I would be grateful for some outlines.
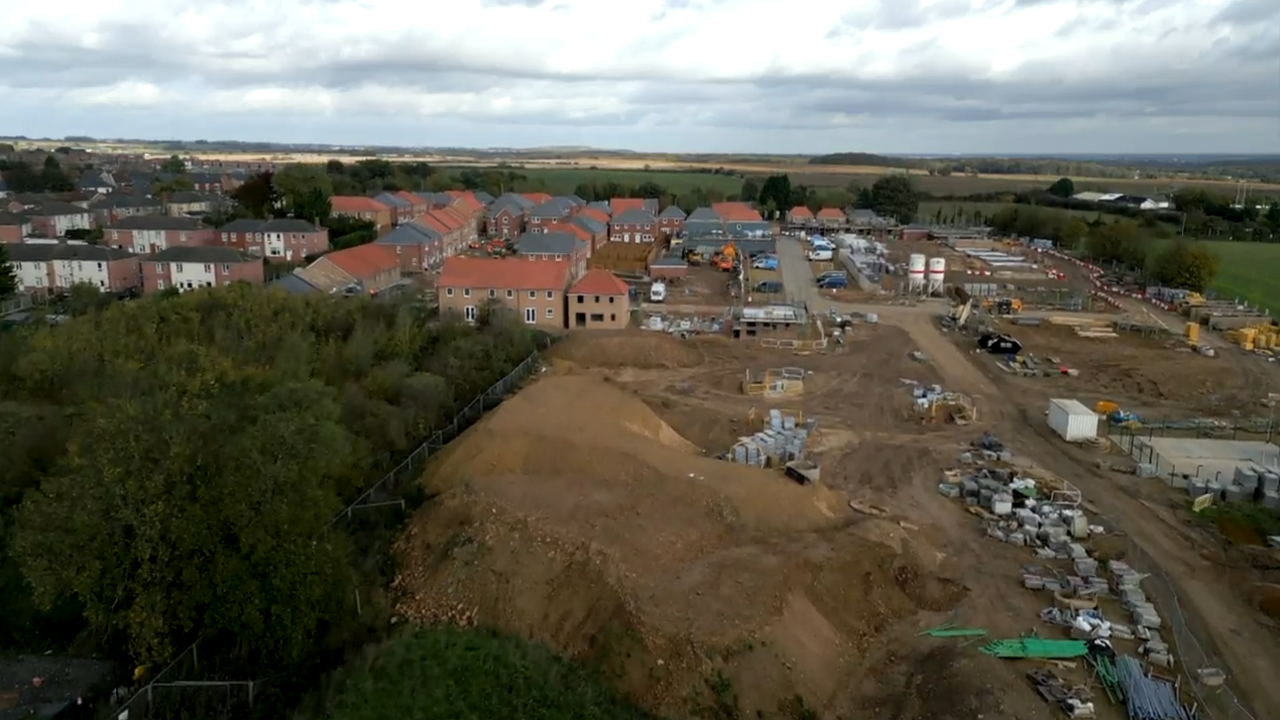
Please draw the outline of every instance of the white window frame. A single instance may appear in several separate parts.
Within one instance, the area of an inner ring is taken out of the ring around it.
[[[546,307],[546,317],[549,319],[554,319],[555,315],[554,307]]]
[[[464,307],[464,318],[466,321],[473,322],[476,320],[477,314],[475,306],[468,305]]]
[[[525,315],[524,319],[526,324],[536,324],[537,320],[537,309],[532,307],[527,307],[525,310]]]
[[[528,298],[531,300],[535,300],[537,297],[536,291],[532,290],[528,291]]]
[[[506,298],[509,299],[513,299],[515,296],[515,291],[511,289],[507,289],[506,292]]]
[[[496,289],[489,289],[488,292],[488,298],[491,299],[496,299],[497,295],[497,293]]]
[[[463,291],[463,297],[468,297],[468,299],[471,295],[471,289],[469,288],[464,288]]]
[[[446,288],[445,293],[447,297],[453,297],[454,295],[454,288],[450,287]]]
[[[547,290],[546,293],[546,299],[549,300],[553,300],[554,298],[554,291],[552,290]]]

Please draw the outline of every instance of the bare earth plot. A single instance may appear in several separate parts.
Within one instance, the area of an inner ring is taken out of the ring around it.
[[[841,355],[797,357],[715,337],[682,341],[644,331],[574,336],[553,350],[548,372],[449,447],[423,481],[440,496],[419,514],[399,545],[404,572],[397,583],[403,613],[416,621],[494,624],[542,641],[573,657],[603,666],[624,690],[650,707],[682,718],[731,689],[743,717],[774,716],[798,694],[821,717],[870,717],[905,720],[989,717],[1049,718],[1052,713],[1026,686],[1019,670],[946,640],[916,637],[920,630],[948,621],[987,627],[996,636],[1023,633],[1041,608],[1033,594],[1015,591],[1022,552],[982,539],[972,520],[935,492],[939,474],[972,435],[954,427],[924,428],[908,418],[901,376],[937,380],[930,368],[905,359],[909,342],[899,328],[869,327],[854,335]],[[805,393],[788,405],[821,422],[816,443],[826,482],[804,488],[776,473],[710,459],[744,432],[754,403],[740,391],[743,372],[782,364],[806,368]],[[850,511],[849,499],[884,508],[888,515],[874,518]]]

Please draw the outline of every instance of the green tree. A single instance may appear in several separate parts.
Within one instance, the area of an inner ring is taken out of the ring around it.
[[[281,203],[281,198],[274,184],[274,174],[267,171],[252,176],[230,194],[251,217],[264,218],[274,213]]]
[[[1165,286],[1185,289],[1196,292],[1203,292],[1212,282],[1218,273],[1218,259],[1204,243],[1190,243],[1178,238],[1155,257],[1151,271],[1156,281]]]
[[[1127,222],[1106,223],[1092,230],[1085,244],[1086,253],[1095,261],[1119,264],[1130,269],[1141,270],[1145,268],[1147,263],[1147,244],[1135,225]]]
[[[311,191],[318,191],[326,201],[334,194],[333,181],[320,165],[292,164],[281,168],[271,177],[274,187],[285,204],[297,214],[299,202],[303,202],[303,198],[315,198]]]
[[[186,172],[186,164],[178,154],[173,154],[165,161],[160,168],[162,172],[173,174],[182,174]]]
[[[741,190],[739,195],[741,200],[745,202],[753,203],[758,200],[760,192],[760,186],[754,178],[746,178],[743,182]]]
[[[5,243],[0,243],[0,299],[4,299],[9,297],[16,293],[19,288],[15,269],[13,265],[9,260]]]
[[[295,217],[309,221],[322,226],[328,222],[332,211],[331,197],[318,187],[314,187],[291,199],[291,207],[292,213]]]
[[[1069,178],[1063,177],[1053,183],[1047,190],[1048,194],[1062,198],[1072,198],[1075,194],[1075,189],[1073,181]]]
[[[879,215],[896,219],[901,223],[909,223],[913,221],[918,211],[919,203],[919,196],[910,177],[904,173],[880,177],[870,188],[872,208]]]
[[[40,181],[43,191],[50,192],[69,192],[74,190],[75,186],[60,165],[56,155],[51,154],[46,157],[43,168],[40,174]]]
[[[40,173],[36,172],[30,164],[24,161],[11,162],[3,175],[6,185],[10,191],[17,193],[42,192],[46,189]]]
[[[193,190],[194,186],[189,176],[184,174],[180,174],[164,180],[157,180],[152,186],[151,191],[153,195],[157,196],[169,194],[177,192],[188,192]]]
[[[794,194],[789,176],[784,173],[768,176],[761,187],[757,199],[757,204],[773,211],[780,211],[785,212],[793,207]]]

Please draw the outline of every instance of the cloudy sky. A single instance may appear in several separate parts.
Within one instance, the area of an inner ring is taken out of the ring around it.
[[[0,135],[129,137],[482,147],[581,145],[650,151],[970,153],[1167,152],[1280,152],[1280,0],[627,0],[453,0],[439,3],[403,0],[0,0]]]

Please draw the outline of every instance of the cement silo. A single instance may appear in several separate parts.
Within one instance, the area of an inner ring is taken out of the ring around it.
[[[945,280],[946,266],[945,259],[940,257],[931,258],[927,261],[926,284],[926,289],[925,291],[927,295],[936,295],[942,293]]]
[[[925,255],[921,254],[912,254],[909,256],[908,269],[908,291],[912,293],[924,293],[926,282],[926,268],[927,260]]]

